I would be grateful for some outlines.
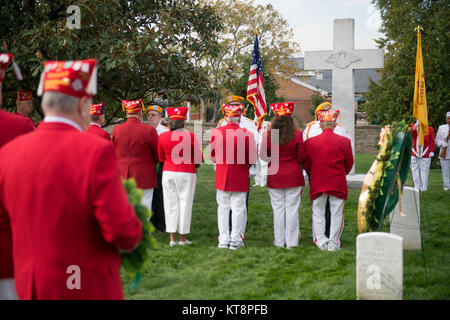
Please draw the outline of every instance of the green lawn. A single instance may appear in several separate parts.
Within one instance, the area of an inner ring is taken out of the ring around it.
[[[250,193],[248,221],[245,238],[245,247],[235,251],[217,248],[217,222],[213,167],[203,164],[199,170],[192,218],[191,233],[187,238],[193,241],[193,245],[181,247],[169,247],[169,235],[158,231],[154,234],[160,246],[153,253],[151,262],[138,288],[132,292],[129,288],[131,281],[125,280],[124,291],[127,299],[185,299],[189,300],[254,299],[296,300],[309,299],[356,299],[356,266],[357,206],[360,190],[349,189],[349,198],[345,206],[345,224],[341,238],[342,250],[334,252],[322,251],[313,245],[311,234],[311,205],[308,188],[303,189],[300,211],[301,238],[299,247],[291,250],[273,247],[273,219],[267,188],[252,187]],[[404,251],[403,299],[450,299],[450,259],[449,255],[450,239],[449,193],[442,190],[441,169],[432,169],[430,173],[428,192],[420,194],[423,251]],[[366,173],[374,159],[374,155],[359,154],[356,158],[356,173]],[[382,231],[389,232],[389,226],[384,226]],[[406,185],[412,185],[410,176]]]

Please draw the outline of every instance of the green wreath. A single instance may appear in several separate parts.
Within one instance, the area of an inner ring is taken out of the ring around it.
[[[138,246],[131,252],[122,252],[120,256],[121,256],[122,267],[126,275],[131,278],[134,278],[134,282],[131,285],[131,289],[135,289],[138,285],[142,276],[145,266],[147,266],[150,259],[150,250],[156,248],[157,244],[152,234],[156,229],[150,221],[150,218],[152,214],[141,202],[142,196],[142,190],[138,188],[133,177],[127,180],[122,179],[122,183],[126,191],[130,203],[134,208],[136,214],[142,224],[142,237]]]
[[[379,145],[379,152],[377,156],[365,178],[359,199],[358,210],[358,229],[359,233],[378,230],[381,226],[385,218],[396,206],[408,174],[411,155],[411,135],[409,127],[404,121],[394,123],[390,126],[385,126],[381,134]]]

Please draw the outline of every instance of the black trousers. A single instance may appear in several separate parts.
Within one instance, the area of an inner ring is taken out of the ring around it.
[[[163,163],[160,163],[157,173],[157,188],[154,189],[152,204],[152,208],[153,214],[150,221],[151,221],[157,230],[164,232],[166,228],[165,223],[165,217],[163,197],[162,179],[163,169]]]
[[[325,212],[325,222],[326,220],[325,229],[325,235],[328,239],[330,236],[330,224],[331,216],[330,205],[329,198],[328,196],[327,200]]]

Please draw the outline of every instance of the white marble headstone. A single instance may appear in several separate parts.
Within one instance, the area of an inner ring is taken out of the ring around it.
[[[401,236],[403,239],[403,249],[408,250],[421,250],[420,214],[419,190],[411,187],[404,187],[402,197],[401,199],[403,215],[400,214],[399,206],[398,203],[391,215],[390,226],[390,233]]]
[[[356,282],[356,295],[358,300],[401,300],[403,291],[403,239],[399,236],[388,233],[380,232],[372,232],[357,235]]]

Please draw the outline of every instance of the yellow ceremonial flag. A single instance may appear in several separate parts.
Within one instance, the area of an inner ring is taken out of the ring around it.
[[[424,136],[428,134],[428,122],[427,109],[426,94],[424,72],[422,55],[421,42],[421,36],[420,29],[424,30],[420,26],[415,29],[417,31],[417,49],[416,58],[415,81],[414,95],[413,110],[413,115],[419,122],[419,146],[423,145]]]

